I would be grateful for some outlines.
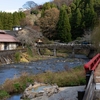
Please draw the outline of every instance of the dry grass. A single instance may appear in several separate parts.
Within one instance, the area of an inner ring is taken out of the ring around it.
[[[14,93],[20,92],[24,90],[26,87],[28,82],[32,83],[31,82],[31,79],[29,74],[24,72],[23,72],[20,77],[17,77],[16,75],[12,78],[14,79],[6,79],[6,80],[2,86],[1,86],[0,90],[4,90],[11,94]]]
[[[71,69],[68,71],[61,72],[55,73],[49,71],[45,73],[36,75],[35,77],[34,75],[34,80],[39,82],[43,82],[52,84],[56,84],[55,83],[59,86],[63,86],[76,85],[80,85],[85,84],[85,76],[84,69],[82,68],[79,68],[75,69]]]
[[[85,83],[85,73],[83,67],[77,67],[79,68],[70,69],[67,71],[60,72],[54,73],[49,71],[45,73],[35,75],[31,75],[27,73],[23,72],[20,76],[21,77],[14,76],[14,78],[12,79],[7,79],[4,83],[0,88],[1,91],[3,91],[3,90],[9,93],[9,94],[18,93],[19,93],[25,90],[25,88],[31,84],[35,83],[33,82],[35,81],[45,83],[51,84],[55,84],[55,83],[60,87],[71,86],[80,85],[84,85]]]

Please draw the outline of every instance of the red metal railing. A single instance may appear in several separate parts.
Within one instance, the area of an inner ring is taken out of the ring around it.
[[[93,75],[95,70],[100,62],[100,54],[98,53],[97,55],[92,58],[89,62],[84,65],[84,66],[86,73],[86,86],[84,95],[82,99],[80,100],[93,100],[93,96],[95,95],[93,95],[95,90],[95,86],[94,79]]]
[[[92,58],[89,62],[84,65],[85,70],[86,72],[93,71],[95,70],[97,66],[100,62],[100,54],[98,54]]]

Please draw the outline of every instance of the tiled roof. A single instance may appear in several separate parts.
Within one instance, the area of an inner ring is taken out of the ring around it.
[[[17,37],[18,31],[6,30],[4,31],[9,35],[13,35],[11,36]]]
[[[0,42],[19,42],[16,38],[10,35],[6,34],[0,34]]]

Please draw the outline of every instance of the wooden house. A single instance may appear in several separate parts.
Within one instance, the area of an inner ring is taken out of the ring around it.
[[[19,41],[17,40],[18,39],[13,36],[8,34],[4,31],[0,30],[0,50],[11,50],[16,49],[19,43]]]

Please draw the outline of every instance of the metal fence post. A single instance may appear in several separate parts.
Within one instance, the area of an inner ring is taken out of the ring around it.
[[[85,91],[78,91],[78,100],[83,100],[84,95]]]
[[[91,71],[87,71],[89,72],[86,72],[86,88],[87,86],[91,75]]]

